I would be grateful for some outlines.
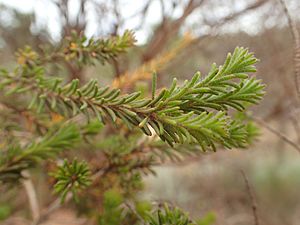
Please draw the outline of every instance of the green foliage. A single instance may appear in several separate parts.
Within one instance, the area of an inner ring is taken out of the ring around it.
[[[101,225],[118,225],[122,223],[122,219],[124,218],[122,215],[122,210],[120,206],[123,202],[123,198],[121,194],[116,190],[112,189],[113,190],[109,190],[104,193],[103,208],[103,212],[99,218],[98,219],[98,224]]]
[[[184,212],[180,209],[176,207],[174,208],[171,207],[166,204],[164,204],[163,208],[159,209],[152,213],[147,216],[146,221],[149,225],[210,225],[214,223],[214,218],[213,214],[209,214],[204,217],[205,218],[199,219],[196,223],[196,221],[191,220],[187,213]]]
[[[43,48],[43,55],[39,55],[37,52],[33,51],[31,47],[27,46],[23,49],[19,49],[16,55],[18,62],[21,67],[23,71],[23,75],[34,75],[37,70],[42,69],[41,65],[42,66],[49,63],[65,62],[72,63],[80,67],[87,65],[92,65],[99,60],[102,63],[108,62],[108,61],[117,57],[120,53],[124,53],[128,48],[134,46],[135,40],[133,32],[126,30],[122,36],[116,36],[112,38],[106,39],[95,39],[93,38],[89,39],[85,36],[76,32],[72,32],[71,36],[64,39],[61,45],[54,50],[55,51]]]
[[[71,148],[80,141],[80,133],[77,126],[73,124],[65,124],[67,125],[49,131],[43,138],[37,138],[37,140],[32,142],[25,146],[22,146],[18,144],[15,144],[11,146],[7,146],[7,148],[3,150],[0,156],[0,181],[11,180],[15,180],[21,177],[22,170],[30,168],[36,165],[41,160],[55,157],[58,153]]]
[[[103,210],[101,215],[98,220],[99,225],[118,225],[125,221],[136,221],[131,218],[139,219],[135,222],[128,223],[130,224],[136,224],[159,225],[212,225],[215,221],[215,216],[213,213],[209,213],[200,219],[192,220],[189,215],[179,208],[175,207],[171,207],[167,204],[164,204],[163,207],[159,208],[158,209],[152,206],[150,202],[144,201],[137,201],[134,205],[130,206],[126,201],[120,194],[120,192],[114,189],[112,189],[104,193]]]
[[[136,211],[141,217],[142,218],[145,220],[147,217],[149,212],[151,211],[152,207],[151,203],[147,201],[139,201],[138,203],[137,201],[135,208],[136,206]]]
[[[210,225],[215,221],[214,214],[208,214],[200,220],[192,220],[181,209],[165,206],[154,211],[149,202],[140,202],[136,197],[136,193],[143,188],[142,174],[155,174],[153,167],[168,159],[175,161],[184,159],[187,155],[194,155],[211,150],[215,151],[217,147],[234,148],[243,148],[248,146],[258,134],[257,128],[245,114],[245,110],[250,106],[259,103],[264,93],[264,85],[254,77],[249,76],[255,69],[256,58],[244,48],[236,48],[233,53],[229,54],[221,66],[212,65],[210,72],[205,77],[198,72],[182,83],[174,79],[169,88],[158,89],[157,74],[153,73],[152,90],[148,97],[146,91],[123,94],[119,89],[103,86],[96,80],[91,80],[83,84],[77,79],[67,81],[53,75],[51,67],[58,64],[71,68],[80,70],[97,62],[105,63],[116,59],[119,54],[127,51],[135,42],[133,33],[127,30],[123,35],[105,39],[87,39],[84,35],[74,33],[53,50],[45,48],[35,51],[28,46],[16,53],[18,64],[12,72],[2,69],[0,73],[0,111],[1,115],[0,126],[0,183],[9,183],[21,179],[24,170],[42,168],[48,171],[54,163],[61,162],[61,158],[66,158],[56,171],[51,174],[55,179],[54,192],[58,194],[62,203],[67,201],[71,195],[78,202],[77,206],[89,215],[95,215],[99,225]],[[0,207],[0,217],[7,217],[6,211]],[[83,161],[67,160],[81,157]]]
[[[74,61],[81,66],[88,64],[93,64],[96,60],[105,63],[111,59],[116,58],[119,54],[124,52],[130,47],[132,47],[135,42],[134,34],[130,30],[126,30],[122,36],[117,36],[107,39],[99,39],[95,40],[94,38],[88,39],[83,35],[79,35],[75,32],[72,33],[71,37],[67,38],[63,44],[65,59]]]
[[[209,225],[213,224],[216,220],[215,214],[211,212],[209,213],[208,213],[202,218],[197,220],[197,225]]]
[[[121,95],[120,90],[107,87],[99,87],[97,81],[92,80],[80,88],[78,79],[64,85],[59,85],[60,81],[57,79],[40,76],[25,79],[12,77],[6,74],[4,83],[21,83],[22,89],[14,89],[18,93],[23,92],[24,86],[29,85],[36,93],[30,104],[30,108],[34,108],[39,112],[46,109],[70,117],[83,113],[88,117],[95,116],[102,122],[109,120],[115,124],[118,118],[131,129],[135,127],[139,128],[147,135],[152,135],[151,127],[160,138],[171,146],[177,143],[198,143],[204,151],[208,149],[216,150],[215,144],[219,144],[228,148],[237,147],[243,147],[247,146],[248,133],[244,124],[232,119],[227,115],[228,107],[241,111],[251,104],[255,104],[262,98],[264,85],[254,78],[248,78],[247,73],[255,71],[254,63],[258,60],[244,48],[236,48],[232,56],[229,53],[223,66],[213,65],[208,75],[202,79],[200,73],[196,73],[190,81],[186,81],[179,87],[175,78],[169,89],[163,89],[157,96],[152,99],[139,99],[140,93],[138,92],[126,95]],[[9,94],[13,93],[10,89]]]
[[[70,163],[69,164],[67,160],[64,160],[64,162],[62,166],[60,166],[56,172],[52,174],[57,181],[54,186],[54,189],[56,193],[60,194],[61,198],[61,202],[63,203],[68,193],[71,192],[73,197],[77,202],[78,200],[78,192],[88,187],[91,183],[91,173],[86,162],[82,161],[83,162],[79,162],[75,159]]]

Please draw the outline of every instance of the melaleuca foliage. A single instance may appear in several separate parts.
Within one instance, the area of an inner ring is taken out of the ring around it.
[[[123,196],[116,190],[112,189],[108,191],[107,190],[104,194],[103,207],[103,212],[101,216],[99,216],[98,221],[99,225],[118,225],[122,223],[123,222],[121,221],[126,219],[123,213],[121,212],[123,211],[121,206],[124,201]]]
[[[30,143],[22,147],[20,143],[15,143],[11,145],[6,146],[1,150],[0,161],[0,182],[10,180],[15,181],[22,176],[21,172],[24,170],[32,167],[39,163],[42,160],[53,158],[60,152],[73,148],[80,140],[80,133],[78,127],[73,124],[67,124],[63,126],[56,129],[50,130],[44,137],[39,140],[30,142]]]
[[[41,49],[43,53],[41,56],[36,51],[32,50],[30,46],[27,46],[23,49],[19,49],[16,54],[18,63],[21,65],[25,72],[30,72],[31,68],[55,62],[56,63],[65,61],[69,62],[74,63],[81,67],[85,65],[89,65],[98,62],[105,63],[112,59],[117,57],[120,53],[124,53],[128,48],[133,46],[136,40],[135,40],[133,32],[126,30],[122,36],[116,36],[111,38],[105,39],[97,39],[91,38],[89,39],[85,36],[76,32],[72,32],[71,36],[64,39],[60,45],[54,51],[45,47]]]
[[[64,203],[68,200],[67,195],[76,199],[78,208],[86,210],[87,215],[96,215],[99,224],[111,225],[148,224],[146,225],[169,224],[203,225],[212,223],[210,217],[205,217],[201,220],[193,221],[180,209],[165,206],[159,209],[152,209],[150,202],[142,203],[135,194],[143,188],[142,178],[144,174],[155,174],[153,167],[167,160],[181,160],[188,155],[195,155],[221,147],[230,148],[245,148],[257,134],[257,128],[244,112],[251,106],[258,103],[264,95],[264,85],[254,77],[249,77],[255,70],[256,57],[245,48],[236,48],[232,54],[228,54],[223,64],[219,66],[213,64],[208,74],[203,76],[199,71],[182,83],[174,79],[169,88],[157,88],[157,75],[153,74],[152,93],[148,96],[141,92],[123,93],[118,89],[103,85],[97,80],[91,80],[83,84],[76,78],[68,82],[52,73],[50,67],[57,64],[71,64],[81,68],[92,65],[97,62],[104,63],[116,60],[118,55],[127,51],[135,42],[133,32],[127,31],[122,35],[106,39],[88,39],[83,35],[74,33],[54,49],[43,48],[39,51],[26,47],[16,53],[18,65],[14,70],[10,71],[4,69],[0,70],[0,127],[0,182],[4,184],[24,179],[23,171],[37,168],[50,169],[54,179],[52,183],[54,191]],[[26,133],[22,138],[18,133]]]
[[[147,223],[145,224],[154,225],[209,225],[214,223],[215,219],[213,214],[207,214],[204,218],[196,220],[192,220],[187,213],[184,212],[180,209],[176,207],[171,207],[167,204],[164,204],[164,206],[148,214],[148,215],[145,219]]]
[[[59,166],[56,172],[52,173],[54,177],[57,181],[54,186],[54,188],[55,192],[61,195],[61,199],[62,203],[63,203],[68,193],[71,192],[73,197],[77,202],[78,200],[78,192],[83,189],[87,188],[91,183],[91,172],[88,167],[87,163],[83,161],[79,162],[75,159],[70,163],[69,164],[67,160],[64,160],[63,165]]]
[[[126,202],[123,198],[117,191],[112,189],[104,193],[103,213],[98,219],[99,225],[118,225],[125,221],[129,222],[128,224],[160,225],[210,225],[214,223],[216,219],[214,213],[208,213],[202,217],[194,220],[185,212],[179,208],[175,207],[165,204],[159,207],[153,206],[148,202],[142,201],[137,201],[133,203]]]
[[[219,144],[228,148],[237,147],[244,147],[247,143],[247,130],[243,124],[227,115],[228,109],[231,108],[238,111],[242,111],[251,104],[256,104],[262,98],[264,85],[258,80],[254,78],[249,78],[248,73],[255,72],[254,64],[257,60],[248,50],[237,47],[233,54],[228,55],[223,65],[218,67],[214,63],[208,75],[202,78],[200,72],[196,73],[190,80],[185,81],[183,85],[178,85],[175,78],[170,88],[161,90],[155,96],[156,90],[152,90],[152,98],[139,98],[140,92],[122,95],[119,89],[112,89],[108,87],[100,87],[95,79],[80,87],[78,79],[62,85],[59,79],[46,77],[41,74],[30,77],[21,77],[3,73],[2,84],[15,86],[17,88],[7,90],[6,94],[21,93],[29,93],[34,96],[29,104],[29,108],[35,110],[39,113],[52,111],[69,118],[81,113],[89,117],[94,116],[98,118],[100,122],[104,123],[109,120],[115,124],[118,119],[131,128],[139,128],[147,135],[152,136],[151,127],[160,138],[171,146],[175,144],[197,143],[205,150],[209,149],[216,150],[215,144]],[[152,87],[156,87],[154,78]]]

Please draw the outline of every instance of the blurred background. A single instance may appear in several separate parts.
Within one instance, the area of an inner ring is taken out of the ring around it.
[[[170,163],[156,168],[157,177],[145,177],[146,187],[140,198],[163,201],[169,201],[187,210],[195,218],[210,212],[215,214],[217,225],[240,225],[253,224],[252,204],[241,170],[246,174],[256,200],[259,219],[263,225],[300,225],[300,157],[298,152],[282,138],[265,128],[266,124],[296,143],[300,143],[297,120],[299,112],[293,107],[296,95],[294,79],[294,42],[288,24],[288,18],[280,1],[274,0],[52,0],[0,0],[0,58],[2,67],[14,67],[15,52],[26,45],[31,45],[37,52],[41,45],[56,46],[74,30],[85,33],[89,37],[103,37],[121,34],[127,29],[135,30],[137,45],[127,54],[122,56],[110,65],[97,65],[91,68],[79,69],[70,67],[65,70],[63,76],[76,77],[83,81],[93,77],[107,84],[121,82],[125,92],[131,89],[147,89],[149,74],[153,70],[157,71],[160,86],[168,85],[174,76],[181,80],[189,78],[198,70],[205,74],[213,62],[222,63],[227,53],[237,46],[248,47],[259,59],[257,76],[267,85],[265,98],[259,106],[252,109],[254,115],[264,121],[259,139],[249,150],[223,150],[175,164]],[[285,0],[286,4],[291,16],[299,28],[300,10],[300,0]],[[134,76],[137,72],[144,76]],[[125,85],[129,81],[134,85]]]

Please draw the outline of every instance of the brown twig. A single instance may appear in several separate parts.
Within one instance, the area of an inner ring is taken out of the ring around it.
[[[294,106],[291,106],[293,109],[291,113],[289,118],[290,118],[291,121],[295,131],[297,135],[297,142],[299,146],[300,144],[300,125],[299,121],[300,122],[298,118],[299,114],[298,112],[297,114],[298,109],[297,111]]]
[[[195,37],[192,43],[182,52],[181,57],[177,57],[177,60],[173,60],[173,65],[176,65],[183,60],[181,59],[189,56],[193,54],[193,52],[198,51],[200,47],[204,44],[206,40],[217,37],[219,32],[220,28],[230,22],[234,21],[238,18],[246,14],[247,12],[252,11],[262,6],[268,2],[270,0],[258,0],[251,4],[249,5],[243,9],[235,12],[229,15],[224,17],[217,22],[213,24],[202,24],[206,26],[209,25],[211,30],[210,32],[202,35],[196,38]]]
[[[293,141],[283,134],[270,126],[265,122],[262,120],[258,118],[252,116],[251,118],[253,119],[259,124],[277,136],[287,143],[291,146],[298,151],[299,154],[300,152],[300,147],[297,143]]]
[[[249,195],[251,201],[253,217],[254,221],[254,225],[259,225],[259,218],[257,212],[257,205],[255,197],[252,189],[251,188],[250,183],[248,178],[243,170],[241,170],[241,173],[244,179],[246,185],[247,191]]]
[[[24,171],[22,172],[25,179],[21,181],[25,189],[28,199],[31,211],[33,221],[39,220],[40,214],[39,206],[35,189],[31,179],[30,174],[28,171]]]
[[[293,38],[294,44],[294,75],[296,88],[298,99],[299,101],[300,95],[300,35],[295,22],[292,17],[286,5],[284,0],[279,0],[279,1],[282,6],[284,13],[288,20],[288,24]]]
[[[40,224],[47,219],[49,215],[61,206],[61,202],[59,198],[58,198],[52,202],[45,211],[41,213],[39,217],[34,220],[31,224],[32,225],[38,225]],[[65,199],[65,202],[69,202],[71,200],[72,196],[72,194],[70,193],[68,193]]]
[[[284,0],[279,0],[280,3],[283,9],[285,15],[288,21],[288,24],[293,38],[294,44],[294,79],[296,87],[296,92],[297,96],[296,107],[299,107],[300,103],[300,37],[299,32],[296,26],[296,24],[291,15],[286,5]],[[300,130],[299,119],[298,119],[296,114],[294,112],[297,110],[293,110],[292,114],[290,117],[293,125],[298,136],[298,144],[300,144]]]
[[[143,225],[147,225],[147,224],[144,220],[138,213],[135,209],[131,204],[132,203],[126,202],[123,204],[136,216]]]
[[[174,37],[179,30],[182,25],[189,16],[198,8],[205,2],[205,0],[201,0],[197,1],[193,0],[189,0],[185,7],[183,9],[182,15],[178,18],[174,20],[168,19],[162,20],[161,25],[160,23],[156,30],[154,34],[147,45],[147,47],[142,57],[142,62],[145,63],[151,60],[157,56],[163,50],[165,45],[172,39],[170,38]]]

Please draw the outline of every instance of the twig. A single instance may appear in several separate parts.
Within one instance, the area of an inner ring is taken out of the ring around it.
[[[297,112],[297,110],[293,109],[290,116],[290,119],[297,135],[297,142],[299,146],[300,144],[300,121],[299,121],[297,116],[300,115]],[[295,108],[294,106],[291,107]]]
[[[61,202],[59,198],[57,198],[57,199],[53,201],[45,211],[37,218],[30,224],[33,225],[37,225],[41,224],[44,220],[46,220],[49,215],[57,209],[61,207]],[[65,202],[69,202],[71,200],[72,196],[72,194],[70,193],[68,193],[65,199]]]
[[[296,88],[298,99],[299,101],[300,95],[300,35],[295,22],[292,17],[286,5],[284,0],[279,0],[279,1],[282,6],[284,13],[288,20],[288,24],[293,38],[294,44],[294,75]]]
[[[251,202],[253,215],[254,221],[254,225],[259,225],[259,220],[257,212],[257,204],[255,198],[255,197],[252,190],[250,186],[249,180],[246,175],[244,171],[242,170],[241,169],[241,173],[244,179],[246,185],[247,191],[249,195]]]
[[[26,191],[27,196],[28,198],[31,211],[33,221],[35,221],[39,219],[40,217],[40,213],[39,206],[35,189],[31,179],[30,174],[28,171],[23,171],[22,173],[24,176],[26,178],[22,180],[22,183]]]
[[[129,202],[125,202],[124,204],[131,212],[132,210],[132,212],[140,221],[143,225],[147,225],[147,224],[144,220],[138,213],[134,208]]]
[[[291,140],[286,136],[273,128],[267,124],[267,123],[260,119],[252,116],[251,118],[253,119],[258,123],[271,132],[280,138],[291,146],[298,151],[299,154],[300,152],[300,146],[298,144]]]

